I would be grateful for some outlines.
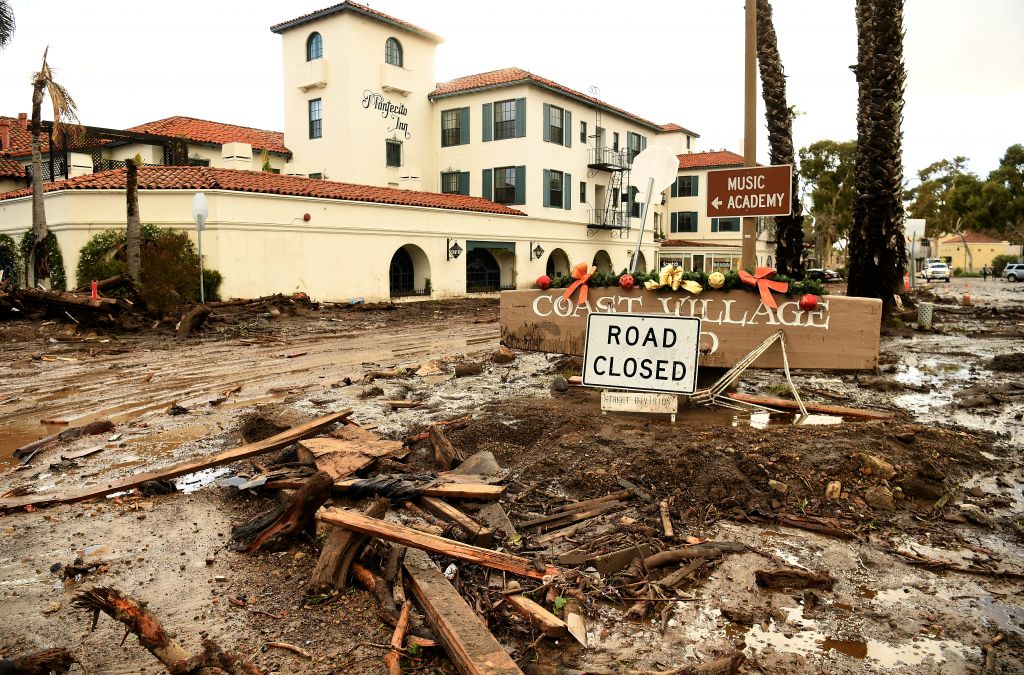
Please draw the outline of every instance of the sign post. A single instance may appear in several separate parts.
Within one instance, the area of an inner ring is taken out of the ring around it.
[[[715,170],[709,171],[707,177],[707,197],[706,212],[708,217],[736,217],[781,216],[790,214],[792,209],[792,165],[778,165],[774,166]]]
[[[208,216],[208,204],[204,193],[200,192],[194,196],[192,207],[192,214],[197,226],[197,234],[199,265],[200,293],[200,300],[201,304],[205,304],[202,246],[202,232]]]

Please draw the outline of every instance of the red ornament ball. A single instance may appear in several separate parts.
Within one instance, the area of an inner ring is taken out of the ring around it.
[[[541,290],[546,290],[550,287],[551,283],[550,278],[546,275],[541,275],[535,282],[537,287]]]
[[[819,302],[819,297],[813,294],[804,294],[799,301],[799,307],[801,310],[810,311],[817,309]]]
[[[633,288],[635,284],[635,280],[633,276],[627,273],[620,276],[618,282],[621,288],[625,290],[629,290]]]

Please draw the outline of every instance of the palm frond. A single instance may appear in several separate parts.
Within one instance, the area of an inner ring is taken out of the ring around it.
[[[5,47],[11,40],[15,31],[16,25],[13,9],[7,0],[0,0],[0,48]]]

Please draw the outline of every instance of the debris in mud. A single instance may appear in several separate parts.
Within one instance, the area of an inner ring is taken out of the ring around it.
[[[988,363],[988,369],[999,372],[1024,372],[1024,352],[1016,352],[1018,353],[1001,354],[997,355]]]

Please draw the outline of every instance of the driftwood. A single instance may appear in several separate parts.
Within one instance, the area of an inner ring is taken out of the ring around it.
[[[345,589],[349,570],[369,538],[347,529],[333,528],[328,536],[312,574],[307,590],[311,596]],[[380,518],[387,512],[389,504],[388,500],[377,500],[370,504],[364,512],[367,517]]]
[[[390,643],[391,649],[384,657],[384,663],[387,668],[390,675],[402,675],[402,671],[400,663],[401,654],[404,637],[409,625],[411,604],[409,601],[405,601],[402,605],[397,623]]]
[[[815,588],[832,589],[835,579],[826,572],[819,573],[793,568],[778,568],[770,570],[755,570],[755,580],[758,586],[775,589],[784,588]]]
[[[72,665],[80,661],[68,650],[61,648],[53,648],[39,651],[10,659],[0,659],[0,675],[48,675],[52,672],[63,673],[69,672]]]
[[[176,337],[177,341],[184,341],[191,333],[202,325],[211,313],[211,309],[205,305],[201,304],[194,307],[183,315],[178,324]]]
[[[542,606],[526,596],[517,593],[505,596],[506,602],[518,613],[523,616],[545,635],[555,638],[567,637],[569,633],[567,625],[560,619],[548,611]]]
[[[431,428],[438,427],[445,429],[461,429],[466,427],[471,418],[470,414],[462,417],[454,419],[434,422],[429,425]],[[406,440],[407,444],[411,445],[420,442],[429,438],[429,430],[421,433],[408,436]]]
[[[95,435],[112,430],[115,426],[108,420],[99,420],[77,427],[73,427],[37,440],[20,447],[13,452],[14,457],[20,459],[23,464],[27,464],[34,456],[38,452],[59,443],[74,440],[84,435]]]
[[[380,606],[381,616],[391,627],[396,627],[399,619],[400,612],[390,589],[384,579],[359,563],[355,561],[351,566],[352,579],[360,586],[375,596]],[[417,637],[422,646],[435,646],[439,640],[429,628],[420,625],[410,626],[407,631],[408,635]],[[432,644],[423,644],[424,640]]]
[[[130,284],[130,279],[128,275],[122,273],[97,281],[97,291],[101,292],[116,288],[122,285]],[[91,293],[91,282],[78,287],[75,291],[77,293]]]
[[[74,606],[94,612],[92,626],[94,630],[100,611],[126,625],[128,632],[136,635],[140,644],[148,650],[172,673],[194,673],[198,675],[210,675],[225,671],[233,675],[260,675],[262,671],[243,657],[223,650],[210,640],[203,641],[204,651],[200,654],[191,657],[167,632],[157,618],[150,613],[138,602],[114,588],[100,587],[79,594],[75,597]]]
[[[420,498],[420,504],[423,508],[437,517],[454,524],[466,532],[473,544],[482,547],[490,547],[494,540],[494,532],[460,510],[444,501],[435,497],[424,496]]]
[[[427,435],[434,450],[435,464],[440,468],[444,470],[449,470],[458,464],[465,460],[465,455],[455,448],[438,426],[432,426]]]
[[[849,418],[867,420],[888,420],[894,417],[895,413],[891,412],[815,403],[804,401],[805,408],[808,412],[835,415]],[[799,410],[799,404],[794,400],[754,395],[738,392],[729,392],[726,396],[737,401],[770,407],[791,410]]]
[[[265,546],[279,548],[284,541],[294,535],[304,532],[315,534],[315,525],[316,511],[329,499],[332,482],[331,476],[323,472],[314,473],[303,487],[293,494],[287,502],[272,510],[234,528],[231,535],[234,540],[240,542],[240,548],[250,554]]]
[[[715,542],[706,542],[687,547],[667,550],[651,555],[644,559],[644,565],[648,568],[656,568],[686,560],[718,557],[728,553],[738,553],[748,550],[746,545],[732,542],[719,541]]]

